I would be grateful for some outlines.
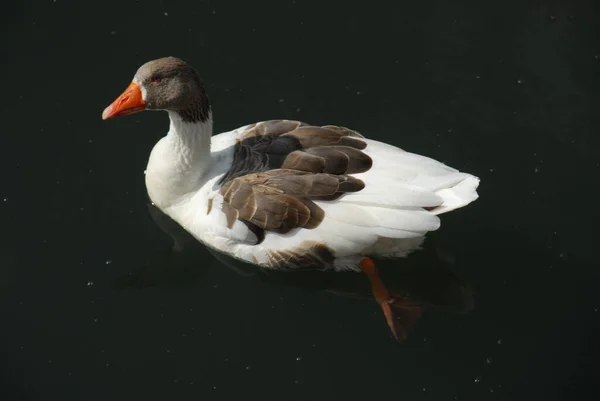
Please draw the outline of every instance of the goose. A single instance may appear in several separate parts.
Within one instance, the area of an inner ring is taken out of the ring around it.
[[[201,76],[191,65],[176,57],[164,57],[144,63],[134,75],[130,85],[102,113],[103,120],[129,115],[146,110],[167,110],[170,122],[168,133],[152,148],[145,172],[145,183],[150,201],[200,242],[212,249],[266,269],[310,269],[363,272],[376,281],[377,274],[373,258],[403,258],[421,247],[427,233],[440,228],[440,215],[465,206],[478,199],[479,178],[448,166],[431,158],[406,151],[393,145],[367,138],[355,130],[337,125],[318,126],[288,119],[259,121],[213,136],[212,109]]]

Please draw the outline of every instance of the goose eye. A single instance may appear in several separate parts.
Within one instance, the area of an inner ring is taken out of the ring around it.
[[[160,83],[162,78],[159,76],[152,76],[151,81],[152,84],[156,84]]]

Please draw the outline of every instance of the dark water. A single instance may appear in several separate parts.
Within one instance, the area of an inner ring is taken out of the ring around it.
[[[2,107],[0,217],[1,242],[0,297],[0,400],[308,400],[598,400],[600,312],[598,249],[600,150],[598,111],[600,82],[599,12],[593,1],[407,2],[370,1],[357,3],[305,1],[117,1],[87,2],[38,0],[2,5]],[[205,78],[213,105],[217,133],[259,120],[282,118],[349,126],[366,135],[435,158],[482,178],[478,202],[443,217],[442,226],[420,254],[381,269],[388,286],[425,302],[425,311],[405,343],[395,342],[363,275],[290,276],[228,267],[149,210],[142,176],[150,149],[169,126],[165,113],[147,113],[103,123],[100,112],[126,87],[139,64],[162,55],[180,56],[198,68]],[[155,219],[177,237],[180,251],[174,252],[172,238],[161,230]]]

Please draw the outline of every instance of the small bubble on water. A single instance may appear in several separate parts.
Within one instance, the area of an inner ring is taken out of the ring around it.
[[[96,323],[98,323],[99,319],[96,317],[97,318],[93,318],[93,322]]]
[[[301,357],[296,357],[296,361],[300,361],[304,358]]]
[[[112,260],[107,260],[106,259],[105,264],[108,265],[112,264]]]
[[[112,35],[116,35],[117,32],[115,31],[111,31],[110,34]]]
[[[281,103],[285,102],[285,99],[279,99],[280,104]]]
[[[486,358],[486,364],[491,364],[492,362],[492,358]]]
[[[552,15],[548,17],[550,21],[554,22],[557,19],[556,16]]]
[[[517,82],[519,84],[523,84],[524,82],[524,80],[520,79],[518,79]]]
[[[246,365],[245,370],[250,370],[251,368],[251,366],[247,366]]]
[[[164,12],[164,16],[168,16],[168,12]]]
[[[474,383],[478,383],[482,380],[478,377],[477,377],[473,379]]]
[[[498,339],[497,342],[498,345],[501,345],[502,343],[502,339]]]
[[[534,172],[537,173],[540,171],[540,167],[538,166],[534,168]]]
[[[94,285],[94,282],[92,281],[88,281],[87,284],[87,286],[90,286]]]

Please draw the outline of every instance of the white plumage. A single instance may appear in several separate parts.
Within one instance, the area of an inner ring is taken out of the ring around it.
[[[467,205],[479,197],[476,191],[480,180],[472,175],[460,172],[430,158],[411,153],[378,141],[364,139],[368,145],[364,152],[373,158],[373,166],[368,172],[352,175],[365,181],[365,188],[359,192],[347,194],[337,201],[316,202],[327,213],[323,223],[314,230],[298,229],[289,234],[268,233],[263,243],[258,247],[240,247],[239,254],[247,261],[252,248],[259,263],[266,249],[290,249],[305,240],[316,240],[335,250],[336,258],[335,268],[341,270],[358,270],[358,263],[363,255],[386,257],[403,257],[420,247],[427,232],[436,230],[441,226],[438,215]],[[424,207],[436,209],[428,211]]]
[[[313,127],[292,121],[282,120],[253,124],[212,137],[212,112],[198,74],[183,61],[175,58],[153,60],[140,67],[128,89],[103,112],[103,119],[130,114],[150,107],[169,111],[170,125],[168,134],[156,144],[150,156],[146,172],[146,184],[151,201],[196,238],[209,246],[243,260],[272,268],[280,267],[287,263],[356,271],[363,256],[403,257],[420,246],[427,232],[440,228],[439,215],[464,206],[477,199],[478,178],[450,167],[430,158],[408,152],[391,145],[365,138],[353,131],[337,126]],[[298,179],[287,182],[290,172]]]
[[[231,229],[227,228],[226,217],[222,210],[223,199],[219,192],[218,180],[230,167],[235,140],[246,132],[247,126],[236,130],[212,136],[211,154],[203,154],[211,159],[210,168],[216,175],[207,174],[198,181],[196,191],[177,197],[178,189],[160,184],[160,189],[154,190],[153,172],[160,170],[163,176],[168,169],[180,171],[186,170],[177,159],[165,160],[166,154],[177,154],[177,151],[160,152],[160,158],[151,157],[147,170],[147,181],[151,197],[162,209],[202,242],[221,251],[249,262],[261,264],[268,262],[268,251],[293,249],[304,241],[315,241],[324,244],[334,251],[336,258],[335,269],[354,269],[363,255],[394,257],[403,257],[420,246],[427,232],[437,230],[440,226],[439,214],[464,206],[477,199],[478,178],[456,170],[430,158],[414,154],[374,140],[363,139],[368,145],[363,151],[373,159],[373,167],[368,172],[352,175],[364,181],[366,187],[359,192],[346,194],[338,200],[315,202],[326,212],[323,222],[315,229],[296,228],[285,234],[267,231],[263,242],[255,246],[257,236],[238,220]],[[168,137],[160,146],[168,144],[175,150],[185,145],[178,139],[182,132],[187,132],[194,128],[171,117],[172,122]],[[212,199],[212,210],[207,215],[208,199]],[[161,199],[174,197],[178,200],[165,203]],[[209,131],[204,127],[197,132]],[[423,208],[434,208],[430,212]]]
[[[232,152],[237,139],[246,132],[247,126],[212,137],[211,152],[189,151],[184,153],[208,158],[211,173],[197,179],[197,187],[179,196],[180,189],[159,178],[156,183],[152,173],[160,171],[159,177],[172,170],[181,176],[186,169],[185,165],[195,165],[188,157],[183,165],[177,158],[178,150],[192,145],[179,138],[196,129],[200,135],[210,129],[177,121],[177,117],[171,115],[172,123],[167,139],[158,144],[157,157],[151,156],[147,170],[147,183],[152,200],[199,240],[209,246],[249,262],[268,265],[268,251],[293,249],[304,241],[315,241],[324,244],[335,252],[336,260],[333,268],[340,270],[356,270],[362,256],[402,257],[419,248],[427,232],[436,230],[441,226],[438,215],[464,206],[477,199],[478,178],[456,170],[430,158],[414,154],[374,140],[363,139],[368,145],[363,151],[373,159],[373,165],[369,171],[352,175],[365,182],[365,188],[358,192],[346,194],[335,201],[315,201],[326,213],[323,222],[315,229],[296,228],[286,234],[266,231],[263,243],[256,245],[257,237],[243,222],[238,221],[228,229],[226,216],[222,211],[223,198],[219,193],[220,186],[216,184],[229,167],[233,158]],[[212,199],[212,209],[207,215],[208,199]],[[159,148],[169,146],[169,152]],[[199,141],[205,147],[207,142]]]

